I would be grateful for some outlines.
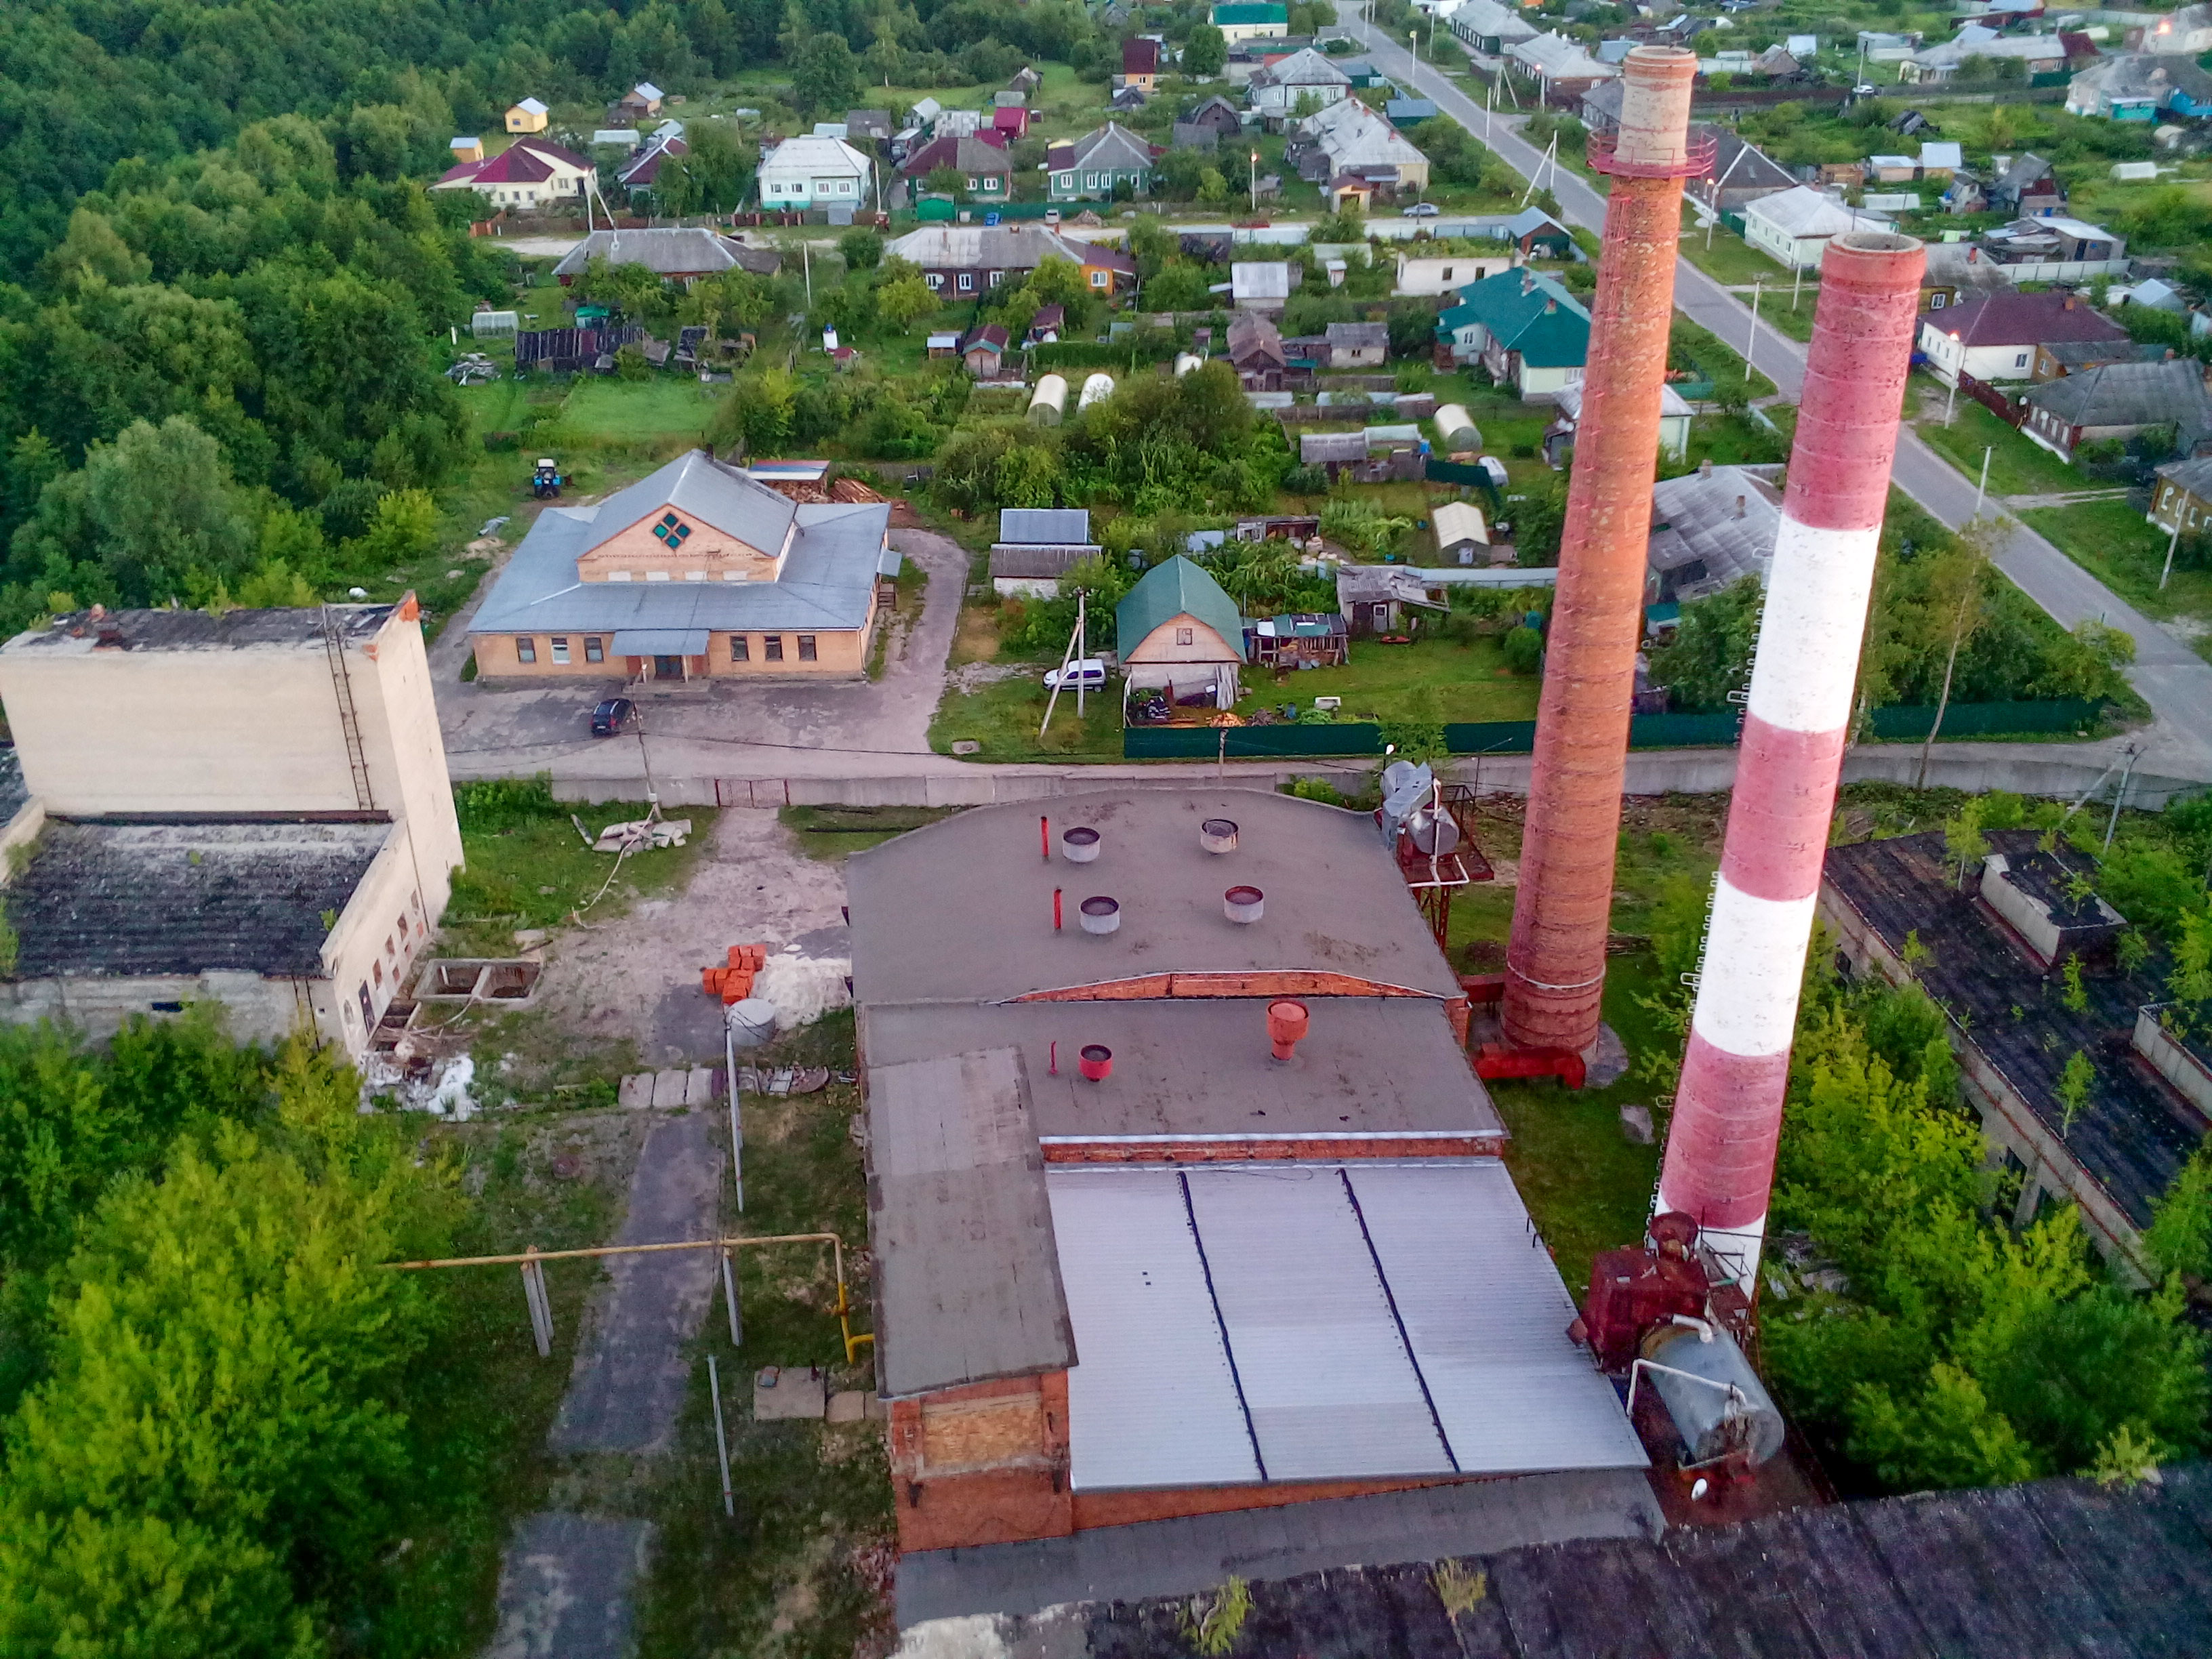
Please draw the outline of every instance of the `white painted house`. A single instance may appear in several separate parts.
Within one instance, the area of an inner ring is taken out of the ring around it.
[[[787,139],[763,161],[758,172],[762,207],[766,210],[801,210],[825,208],[858,209],[869,204],[871,169],[867,159],[842,139],[808,135]]]
[[[1750,245],[1793,270],[1816,269],[1832,236],[1853,230],[1888,231],[1891,221],[1881,214],[1851,207],[1836,198],[1802,185],[1749,203],[1744,207],[1746,240]]]
[[[1397,255],[1394,297],[1426,297],[1450,293],[1514,267],[1520,261],[1517,251],[1506,246],[1495,253],[1432,257]]]

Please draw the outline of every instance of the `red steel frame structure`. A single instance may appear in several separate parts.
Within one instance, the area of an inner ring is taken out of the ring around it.
[[[1710,164],[1710,148],[1690,143],[1687,122],[1696,58],[1686,50],[1638,46],[1626,58],[1620,130],[1592,141],[1590,162],[1613,176],[1599,264],[1582,406],[1533,758],[1521,872],[1507,959],[1502,1021],[1506,1041],[1516,1048],[1589,1053],[1597,1041],[1635,663],[1640,636],[1662,395],[1671,322],[1682,181]]]
[[[1887,234],[1850,233],[1833,239],[1826,252],[1778,543],[1769,574],[1737,769],[1688,1041],[1657,1198],[1659,1212],[1681,1211],[1698,1221],[1710,1250],[1747,1286],[1756,1281],[1801,986],[1850,714],[1913,335],[1924,254],[1919,241]]]

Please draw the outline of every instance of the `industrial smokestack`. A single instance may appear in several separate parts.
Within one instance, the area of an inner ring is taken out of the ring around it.
[[[1521,879],[1507,960],[1502,1025],[1510,1044],[1588,1053],[1598,1036],[1613,866],[1640,623],[1680,225],[1681,182],[1707,164],[1692,155],[1686,128],[1696,57],[1687,51],[1638,46],[1624,60],[1620,127],[1609,151],[1595,143],[1591,163],[1613,175],[1592,314],[1592,327],[1529,788]]]
[[[1660,1212],[1681,1211],[1698,1221],[1713,1253],[1746,1284],[1753,1282],[1764,1231],[1801,983],[1851,708],[1913,332],[1924,251],[1917,240],[1856,231],[1833,238],[1826,253],[1784,507],[1754,661],[1722,861],[1657,1201]]]

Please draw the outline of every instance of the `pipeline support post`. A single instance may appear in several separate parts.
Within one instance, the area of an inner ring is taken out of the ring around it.
[[[1832,239],[1824,259],[1804,386],[1747,699],[1737,769],[1690,1030],[1656,1204],[1694,1218],[1715,1255],[1747,1288],[1755,1288],[1802,978],[1853,702],[1924,263],[1923,244],[1899,234],[1853,232]]]
[[[1620,129],[1592,141],[1591,164],[1613,175],[1595,298],[1575,467],[1571,482],[1528,792],[1523,858],[1507,960],[1502,1021],[1505,1037],[1515,1047],[1590,1053],[1598,1037],[1615,853],[1644,595],[1663,380],[1671,324],[1683,180],[1709,166],[1709,149],[1691,144],[1687,122],[1696,57],[1685,50],[1638,46],[1625,59]]]

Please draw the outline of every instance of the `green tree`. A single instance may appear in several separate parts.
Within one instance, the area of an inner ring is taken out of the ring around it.
[[[940,307],[938,298],[918,272],[910,272],[883,286],[877,292],[877,310],[884,320],[901,333],[910,332],[915,323],[933,313]]]
[[[1684,603],[1674,641],[1651,655],[1653,680],[1669,688],[1674,708],[1707,712],[1728,708],[1729,694],[1747,686],[1764,601],[1764,591],[1756,577],[1745,577],[1723,591]]]
[[[438,512],[430,493],[418,489],[391,491],[379,499],[362,540],[362,550],[380,565],[387,568],[406,564],[431,552],[437,544]]]
[[[2203,1142],[2163,1197],[2154,1201],[2153,1223],[2143,1237],[2146,1254],[2161,1269],[2197,1286],[2212,1282],[2212,1142]]]
[[[787,440],[793,429],[797,388],[791,374],[781,369],[769,368],[739,377],[718,410],[712,431],[718,445],[743,444],[745,453],[757,455],[775,454]]]
[[[1196,78],[1210,77],[1220,73],[1226,63],[1227,49],[1225,40],[1220,29],[1208,22],[1201,22],[1194,27],[1184,43],[1182,52],[1182,66],[1186,75]]]
[[[684,135],[687,153],[668,157],[663,161],[653,187],[665,210],[675,215],[730,212],[740,206],[752,191],[757,155],[730,123],[696,119],[687,125]]]
[[[15,563],[40,570],[53,587],[70,586],[85,572],[82,586],[127,605],[145,605],[180,595],[197,599],[241,568],[252,545],[252,532],[242,512],[219,445],[191,421],[178,415],[156,426],[136,422],[109,444],[94,447],[82,469],[52,481],[41,494],[36,515],[14,538]]]
[[[811,36],[799,49],[792,61],[793,93],[802,112],[842,112],[857,104],[862,84],[858,64],[843,36],[825,31]]]
[[[884,246],[883,240],[876,232],[864,228],[855,228],[839,237],[838,248],[841,258],[850,271],[872,270],[883,261]]]
[[[1967,868],[1986,856],[1990,848],[1982,831],[1984,808],[1980,797],[1971,797],[1962,803],[1959,811],[1942,824],[1948,858],[1956,866],[1958,880],[1963,884]]]

